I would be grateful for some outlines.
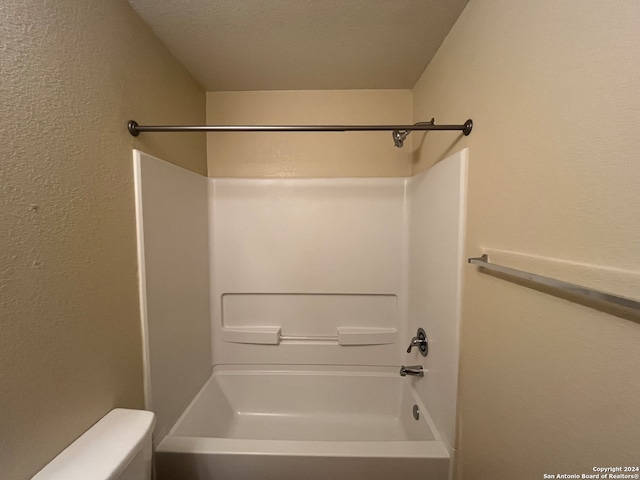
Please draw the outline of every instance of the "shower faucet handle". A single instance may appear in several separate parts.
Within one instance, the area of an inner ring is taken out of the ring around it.
[[[413,347],[419,346],[424,342],[417,337],[413,337],[409,346],[407,350],[407,353],[410,353]]]
[[[416,336],[412,338],[411,342],[406,352],[410,354],[413,347],[417,347],[422,355],[426,357],[428,354],[428,340],[424,329],[419,328]]]

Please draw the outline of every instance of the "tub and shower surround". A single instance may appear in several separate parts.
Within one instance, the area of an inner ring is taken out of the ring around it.
[[[150,407],[160,411],[156,438],[159,467],[168,473],[177,467],[188,473],[181,478],[250,478],[256,470],[269,479],[288,467],[292,473],[340,464],[345,476],[355,472],[377,479],[390,468],[397,478],[412,478],[410,471],[431,472],[434,479],[445,479],[456,449],[455,428],[459,310],[466,175],[466,151],[461,151],[414,178],[300,179],[206,179],[182,170],[177,176],[193,176],[207,184],[204,190],[159,174],[161,161],[139,153],[139,216],[142,245],[162,254],[143,255],[140,263],[148,302],[158,298],[169,303],[175,293],[201,307],[196,311],[160,311],[146,317]],[[189,269],[163,260],[163,255],[180,259],[185,249],[202,259],[195,272],[208,271],[209,281],[195,282]],[[429,337],[429,357],[405,352],[418,327],[423,327]],[[184,218],[205,208],[209,232],[202,230],[202,215],[197,213],[198,223],[163,215],[182,205]],[[425,378],[398,376],[399,364],[424,364]],[[198,366],[158,361],[165,349],[189,357]],[[189,383],[189,399],[154,394],[163,388],[178,391]],[[205,349],[185,338],[184,327],[195,338],[212,340]],[[205,418],[216,418],[217,426],[197,431],[187,426],[206,425]],[[195,399],[194,385],[203,386],[213,365],[214,374]],[[390,394],[386,411],[374,406]],[[183,203],[196,195],[200,206]],[[414,404],[420,412],[419,420],[413,418]],[[157,197],[144,194],[150,187]],[[351,435],[341,426],[351,425]]]

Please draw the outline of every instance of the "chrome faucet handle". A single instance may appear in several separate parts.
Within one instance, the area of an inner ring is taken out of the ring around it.
[[[422,340],[417,337],[413,337],[409,346],[407,350],[407,353],[410,353],[413,347],[418,347],[425,341],[423,340]]]
[[[411,342],[406,352],[410,354],[413,347],[417,347],[422,355],[426,357],[428,354],[428,340],[425,331],[421,328],[419,328],[416,336],[412,338]]]

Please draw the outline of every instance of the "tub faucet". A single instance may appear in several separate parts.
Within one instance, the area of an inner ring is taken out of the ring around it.
[[[424,370],[422,365],[406,366],[402,365],[399,372],[401,376],[415,376],[424,377]]]

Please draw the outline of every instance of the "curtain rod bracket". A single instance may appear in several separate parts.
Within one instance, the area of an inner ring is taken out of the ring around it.
[[[468,119],[464,124],[464,128],[462,131],[465,136],[467,136],[471,133],[473,126],[473,121],[470,119]]]
[[[140,133],[137,128],[138,127],[138,123],[136,121],[132,120],[131,119],[128,123],[128,129],[131,135],[135,137],[137,137],[139,134]]]

